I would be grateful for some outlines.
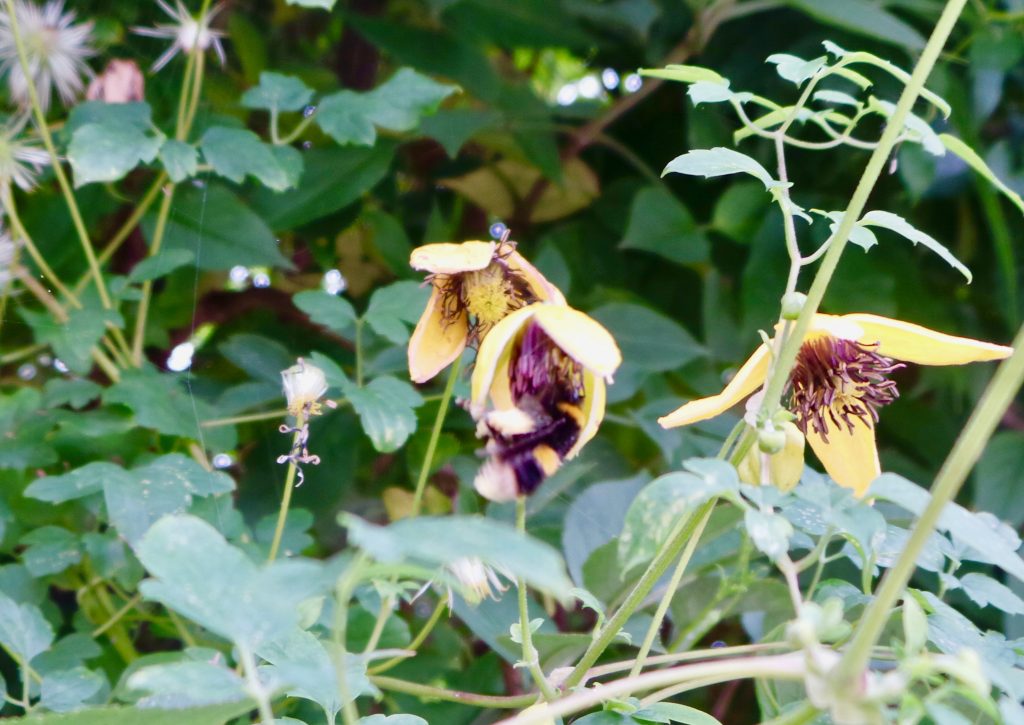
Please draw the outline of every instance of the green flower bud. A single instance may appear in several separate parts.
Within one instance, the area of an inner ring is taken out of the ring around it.
[[[783,297],[781,302],[782,318],[786,320],[796,320],[799,316],[806,302],[807,298],[805,294],[798,292],[790,292]]]
[[[761,452],[769,454],[775,454],[781,452],[785,447],[787,440],[786,432],[778,428],[760,430],[758,434],[758,446]]]

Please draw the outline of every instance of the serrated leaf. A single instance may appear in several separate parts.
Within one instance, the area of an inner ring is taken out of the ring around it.
[[[239,549],[231,545],[209,524],[191,515],[174,515],[162,518],[149,529],[136,548],[139,559],[153,577],[140,583],[140,591],[146,599],[159,602],[250,652],[285,634],[298,624],[300,602],[323,592],[326,583],[322,579],[320,565],[309,560],[294,559],[258,566]]]
[[[1007,198],[1024,214],[1024,199],[1016,192],[1001,181],[983,159],[969,146],[959,139],[949,134],[943,133],[937,135],[944,147],[956,155],[975,171],[983,177]]]
[[[262,71],[259,77],[259,84],[245,91],[241,98],[242,105],[248,108],[282,111],[299,111],[309,104],[313,96],[314,91],[303,83],[299,78],[269,71]]]
[[[764,184],[767,190],[779,185],[761,164],[749,156],[724,147],[716,147],[711,149],[703,149],[693,150],[675,158],[664,169],[662,176],[672,172],[709,178],[740,173],[749,174],[757,178]]]
[[[964,265],[941,244],[930,236],[914,227],[903,218],[890,212],[875,210],[865,214],[858,223],[858,225],[869,225],[881,227],[897,233],[916,244],[920,244],[936,254],[965,276],[969,284],[972,280],[972,275],[969,269]]]
[[[879,243],[877,238],[871,230],[859,225],[854,225],[851,230],[849,236],[848,241],[858,246],[867,251]],[[833,236],[837,231],[839,226],[845,216],[845,212],[841,211],[835,211],[823,212],[819,210],[811,210],[814,212],[822,215],[826,217],[830,220],[830,230]]]
[[[67,154],[72,167],[76,187],[95,182],[107,182],[119,180],[140,163],[149,163],[156,158],[164,139],[159,132],[153,133],[148,105],[143,103],[128,104],[103,104],[111,107],[100,111],[96,109],[96,120],[88,120],[92,109],[81,112],[68,122],[72,132]]]
[[[18,657],[24,662],[29,662],[37,655],[47,650],[53,642],[54,636],[53,629],[37,606],[29,603],[19,604],[0,591],[0,643],[4,648]]]
[[[98,307],[90,306],[85,308],[69,310],[67,322],[55,322],[49,314],[21,308],[20,313],[32,329],[38,342],[50,345],[57,356],[74,372],[85,375],[92,369],[92,351],[104,334],[109,323],[117,327],[123,327],[123,319],[115,310],[104,310]]]
[[[508,572],[511,577],[523,577],[528,584],[559,598],[568,597],[572,588],[561,557],[550,545],[516,531],[512,526],[494,519],[475,516],[420,517],[413,519],[404,519],[385,527],[377,526],[351,515],[343,514],[341,521],[348,529],[353,542],[375,558],[383,562],[405,561],[433,567],[440,567],[468,557],[477,556],[483,563]]]
[[[960,584],[966,594],[980,607],[993,606],[1011,615],[1024,614],[1024,601],[1015,592],[1005,585],[988,576],[978,573],[969,573],[960,578]]]
[[[381,452],[391,452],[401,447],[417,427],[417,419],[413,409],[423,404],[422,396],[408,383],[390,376],[376,377],[363,387],[349,385],[344,392],[359,417],[364,431],[371,440],[375,449]]]
[[[691,84],[686,93],[695,107],[703,103],[714,103],[725,102],[730,100],[736,95],[729,89],[728,85],[709,81],[698,81]]]
[[[354,307],[347,299],[318,290],[310,290],[296,293],[293,298],[293,304],[308,315],[312,321],[336,332],[343,333],[347,331],[355,321],[357,316]]]
[[[77,410],[82,408],[100,396],[103,388],[91,380],[82,379],[53,378],[44,385],[44,406],[53,407],[68,405]]]
[[[164,142],[159,151],[159,157],[170,179],[175,183],[179,183],[190,177],[195,176],[198,170],[198,150],[190,144],[174,139],[169,139]]]
[[[864,51],[848,52],[825,40],[823,44],[827,51],[836,55],[841,54],[844,64],[860,63],[874,66],[884,70],[905,85],[910,82],[910,74],[890,62],[875,55]],[[951,112],[951,106],[942,97],[926,88],[922,88],[920,96],[940,110],[945,118],[948,118]],[[804,3],[810,0],[799,0]]]
[[[95,461],[65,474],[40,478],[32,482],[25,490],[24,495],[30,498],[57,504],[83,497],[102,491],[104,482],[119,477],[128,477],[128,473],[118,465],[101,461]]]
[[[412,281],[401,281],[378,289],[372,294],[364,317],[365,322],[377,333],[397,345],[404,345],[409,339],[409,327],[417,322],[425,307],[430,293],[429,288]]]
[[[297,187],[302,168],[302,160],[298,151],[290,147],[276,147],[263,143],[257,135],[249,130],[224,127],[211,127],[203,134],[200,145],[203,155],[216,173],[237,183],[241,183],[247,176],[251,176],[267,187],[277,191]]]
[[[136,283],[159,278],[168,275],[173,271],[194,261],[195,256],[192,251],[184,249],[165,249],[155,256],[148,257],[135,265],[129,276],[129,280]]]
[[[410,131],[416,127],[421,116],[432,113],[442,100],[458,90],[456,86],[439,83],[408,68],[402,68],[382,85],[371,91],[364,93],[345,90],[324,97],[319,104],[316,121],[325,132],[340,144],[372,145],[376,139],[376,127],[398,132]]]
[[[28,546],[22,554],[22,560],[32,577],[41,577],[58,573],[81,561],[82,551],[78,536],[67,529],[57,526],[44,526],[31,530],[21,538],[19,543]]]

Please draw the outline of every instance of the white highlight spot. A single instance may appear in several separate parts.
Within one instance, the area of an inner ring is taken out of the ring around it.
[[[576,101],[579,94],[576,84],[571,83],[562,86],[556,97],[556,101],[559,105],[566,106],[570,105]]]
[[[643,82],[641,76],[635,73],[627,75],[623,83],[624,88],[628,93],[633,93],[639,90],[642,86]]]
[[[166,365],[169,370],[176,372],[181,372],[187,370],[191,367],[195,350],[193,343],[189,342],[183,342],[173,348],[167,360]]]
[[[230,467],[233,463],[232,457],[226,453],[217,453],[212,460],[212,465],[218,469],[224,469]]]
[[[601,81],[605,88],[609,90],[614,90],[620,85],[620,76],[613,68],[607,68],[602,71],[601,77]]]
[[[322,282],[324,290],[330,294],[337,295],[343,292],[347,289],[347,281],[341,271],[336,269],[331,269],[325,273]]]
[[[578,92],[581,97],[587,99],[595,99],[599,97],[602,91],[601,84],[596,76],[592,75],[588,75],[580,79],[577,84]]]

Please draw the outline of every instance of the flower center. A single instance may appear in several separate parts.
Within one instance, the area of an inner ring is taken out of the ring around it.
[[[905,366],[877,353],[877,345],[865,345],[858,342],[829,336],[823,336],[803,342],[790,379],[792,407],[797,416],[797,424],[805,435],[810,427],[827,443],[830,425],[836,429],[846,428],[852,434],[856,418],[870,427],[878,420],[878,409],[892,402],[899,397],[896,383],[888,379],[887,375]]]
[[[558,403],[578,403],[584,395],[583,374],[582,366],[557,346],[538,324],[531,321],[512,355],[513,362],[510,371],[511,393],[517,405],[524,399],[534,399],[548,413],[558,409]]]

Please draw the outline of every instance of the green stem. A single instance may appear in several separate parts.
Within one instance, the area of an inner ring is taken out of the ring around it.
[[[129,600],[103,624],[92,631],[91,636],[95,639],[101,635],[121,620],[130,611],[141,602],[142,597],[141,593],[137,593]]]
[[[239,647],[238,651],[248,692],[256,699],[262,725],[272,725],[275,721],[268,693],[258,678],[255,656],[248,648]]]
[[[351,697],[346,675],[347,664],[345,660],[349,655],[347,648],[347,626],[349,603],[361,578],[367,555],[359,553],[339,579],[336,587],[335,620],[332,634],[335,654],[334,663],[339,693],[343,702],[342,713],[345,725],[356,725],[359,719],[359,714],[353,697]]]
[[[539,663],[538,653],[532,642],[532,631],[530,625],[528,602],[528,592],[525,580],[521,576],[517,581],[518,599],[520,623],[520,636],[522,648],[522,660],[543,695],[545,700],[550,701],[557,699],[557,693],[548,681]],[[516,501],[516,527],[519,532],[526,534],[526,496],[519,496]]]
[[[297,467],[295,460],[289,460],[284,486],[284,490],[267,562],[274,561],[278,553],[282,539],[293,490]],[[305,424],[304,416],[300,414],[296,419],[295,432],[293,437],[290,451],[294,452],[300,444],[302,432]]]
[[[151,297],[153,284],[152,280],[147,280],[143,283],[142,294],[136,316],[132,350],[132,361],[136,367],[141,367],[143,360],[143,352],[146,324]],[[148,255],[151,258],[157,255],[161,248],[168,220],[175,189],[175,185],[170,184],[161,202]]]
[[[611,643],[636,609],[640,606],[654,585],[663,575],[685,546],[692,538],[699,522],[703,520],[714,506],[715,499],[705,504],[683,522],[679,523],[667,542],[658,553],[614,615],[608,619],[565,681],[565,690],[577,686],[599,657]]]
[[[383,599],[371,634],[363,651],[364,654],[372,653],[376,648],[384,631],[385,624],[393,611],[395,604],[395,599],[392,595]]]
[[[460,703],[480,707],[494,709],[517,709],[524,708],[536,702],[536,696],[532,694],[513,696],[493,696],[445,689],[389,677],[376,675],[371,675],[370,679],[372,683],[381,689],[437,700]]]
[[[443,598],[439,598],[438,602],[430,616],[416,636],[408,646],[403,649],[412,652],[416,652],[425,641],[443,614],[447,609],[447,600]],[[371,675],[382,673],[405,661],[406,656],[399,656],[390,659],[369,669]]]
[[[706,507],[706,511],[694,529],[682,553],[666,589],[658,605],[629,676],[637,676],[645,665],[646,659],[661,627],[661,625],[702,534],[713,512],[713,507]]]
[[[84,223],[70,184],[62,166],[45,118],[34,83],[30,81],[26,86],[38,132],[50,157],[54,172],[66,202],[81,245],[96,283],[97,290],[104,309],[112,309],[112,304]],[[22,71],[28,79],[34,78],[24,41],[19,32],[17,11],[13,0],[6,0],[9,21]]]
[[[838,681],[852,686],[868,664],[873,646],[878,640],[896,603],[903,596],[904,589],[915,569],[919,555],[930,538],[946,504],[953,500],[983,451],[988,440],[1024,382],[1024,325],[1013,342],[1014,352],[998,369],[939,472],[931,489],[931,498],[917,522],[899,558],[882,580],[873,600],[864,613],[836,671]]]
[[[795,361],[798,350],[809,329],[813,316],[817,311],[855,225],[863,213],[869,197],[903,131],[904,123],[914,103],[923,90],[925,81],[932,69],[964,5],[967,0],[949,0],[904,89],[874,151],[871,155],[809,290],[805,304],[797,320],[774,362],[772,373],[765,388],[765,395],[761,411],[763,418],[769,418],[779,408],[784,387]]]
[[[355,347],[356,379],[356,386],[361,387],[363,383],[363,353],[362,344],[364,320],[360,318],[355,321]]]
[[[203,421],[201,427],[206,428],[219,427],[244,423],[279,419],[284,417],[289,413],[286,408],[257,413]]]
[[[766,722],[762,725],[805,725],[812,722],[821,712],[809,702],[804,702],[801,705],[787,713],[782,714]]]
[[[410,517],[417,517],[421,512],[424,493],[428,481],[444,421],[451,403],[454,389],[461,367],[462,356],[458,356],[451,366],[446,384],[433,425],[426,452],[417,479]]]

